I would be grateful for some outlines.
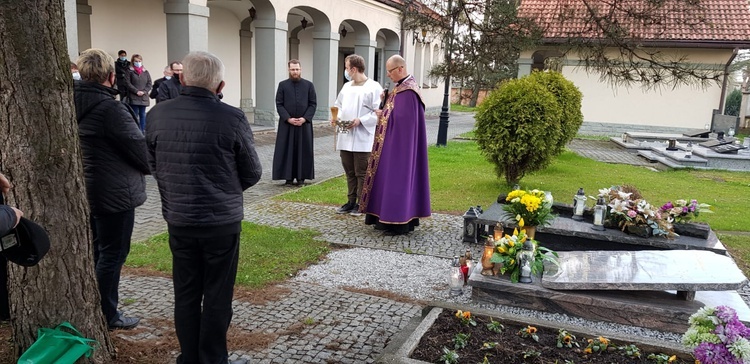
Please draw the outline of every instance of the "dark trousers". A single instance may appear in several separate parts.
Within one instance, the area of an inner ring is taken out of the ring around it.
[[[239,254],[239,234],[234,234],[208,238],[177,236],[170,234],[169,241],[173,257],[173,280],[175,299],[175,311],[174,318],[176,332],[181,349],[181,353],[177,360],[177,364],[225,364],[228,359],[226,338],[232,315],[232,301]]]
[[[348,202],[355,203],[359,203],[359,198],[361,197],[364,180],[366,173],[368,160],[371,153],[369,152],[355,152],[345,151],[341,150],[340,153],[342,164],[347,179],[348,191]]]
[[[142,132],[145,132],[146,122],[146,106],[138,105],[134,105],[130,104],[131,108],[135,111],[136,115],[138,115],[139,127]]]
[[[131,239],[134,223],[134,209],[112,214],[93,216],[90,219],[93,237],[95,269],[100,292],[102,309],[108,323],[112,323],[118,319],[117,308],[119,297],[119,286],[121,269],[130,251]]]

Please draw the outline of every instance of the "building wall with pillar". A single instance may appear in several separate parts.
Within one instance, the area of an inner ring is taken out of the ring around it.
[[[345,0],[334,2],[316,2],[296,0],[197,0],[133,0],[129,1],[85,0],[65,0],[70,52],[72,61],[79,51],[91,47],[101,48],[116,57],[118,49],[126,50],[129,57],[136,53],[140,54],[153,79],[162,78],[162,70],[170,61],[179,59],[192,50],[206,50],[220,57],[226,66],[224,102],[242,108],[252,122],[265,125],[276,123],[275,94],[278,82],[287,78],[287,60],[294,56],[303,63],[303,77],[313,81],[318,92],[319,106],[316,119],[328,119],[328,104],[333,102],[343,83],[343,55],[356,52],[364,56],[367,62],[367,74],[385,85],[385,60],[399,51],[402,34],[410,36],[404,42],[403,48],[409,71],[426,75],[435,58],[435,48],[429,44],[412,44],[410,33],[400,31],[400,14],[398,10],[375,0]],[[420,83],[428,85],[421,92],[429,110],[439,110],[442,100],[442,79],[438,88],[420,75]],[[417,45],[424,49],[417,60],[414,49]],[[300,22],[304,16],[309,25],[303,30]],[[348,29],[345,38],[339,30]],[[249,14],[252,7],[255,13],[254,19]]]

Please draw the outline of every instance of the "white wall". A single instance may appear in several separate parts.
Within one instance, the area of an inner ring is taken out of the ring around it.
[[[563,75],[577,86],[583,94],[582,107],[585,122],[617,123],[639,125],[647,125],[702,129],[706,123],[710,123],[713,109],[718,108],[721,94],[721,85],[714,83],[704,89],[699,85],[681,86],[674,89],[667,86],[653,90],[645,90],[637,84],[629,86],[615,86],[599,80],[599,73],[587,73],[584,68],[567,65],[563,69]],[[678,56],[684,54],[690,55],[687,62],[701,64],[711,67],[721,67],[729,60],[732,50],[700,49],[663,49],[664,54]],[[521,58],[531,58],[532,51],[522,53]],[[566,64],[575,63],[575,58],[569,57]]]

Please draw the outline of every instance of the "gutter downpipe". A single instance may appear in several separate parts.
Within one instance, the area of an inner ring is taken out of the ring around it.
[[[736,57],[738,53],[739,48],[734,48],[733,52],[731,56],[725,66],[720,99],[719,108],[719,114],[724,114],[724,106],[729,73],[729,68],[731,64]]]

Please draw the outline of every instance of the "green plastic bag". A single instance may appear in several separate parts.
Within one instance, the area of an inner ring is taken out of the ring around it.
[[[98,344],[96,340],[86,338],[67,321],[57,326],[55,329],[45,328],[39,328],[37,339],[19,359],[17,364],[73,364],[82,356],[89,357],[98,346]]]

